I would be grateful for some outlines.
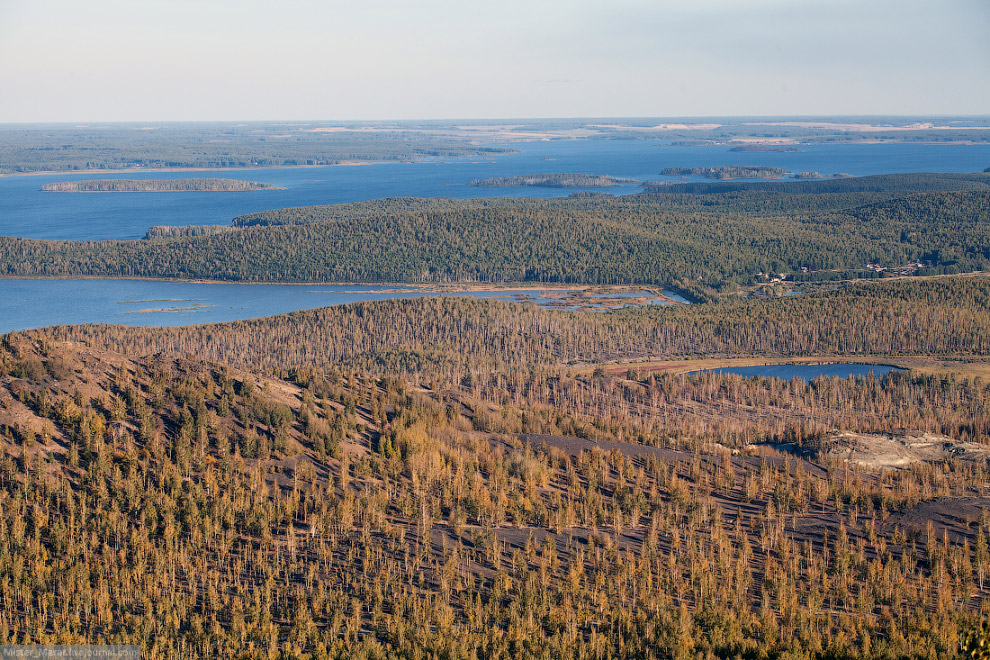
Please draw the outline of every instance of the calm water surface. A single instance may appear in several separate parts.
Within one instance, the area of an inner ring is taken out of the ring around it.
[[[229,224],[238,215],[282,207],[349,202],[396,196],[469,198],[507,196],[551,197],[568,195],[574,190],[531,187],[509,188],[480,188],[467,185],[475,179],[536,173],[571,173],[607,174],[640,181],[670,179],[658,175],[663,166],[759,165],[780,167],[792,171],[843,172],[856,175],[919,171],[978,172],[990,164],[990,145],[808,145],[800,153],[733,153],[728,146],[678,147],[650,140],[557,140],[506,144],[520,152],[486,159],[467,158],[335,167],[118,174],[86,173],[0,177],[0,235],[72,240],[139,239],[153,225]],[[220,177],[256,181],[281,186],[286,190],[242,192],[138,193],[87,194],[41,193],[38,188],[48,182],[102,178],[170,179]],[[638,182],[606,190],[616,194],[639,192]]]
[[[892,371],[901,371],[896,366],[859,363],[845,363],[841,364],[800,365],[792,364],[769,365],[746,367],[731,367],[692,372],[693,374],[702,373],[735,374],[745,377],[755,377],[776,378],[787,380],[798,378],[808,381],[815,378],[830,377],[836,377],[844,379],[851,377],[862,378],[872,375],[881,378]]]
[[[107,323],[141,326],[177,326],[262,317],[331,305],[396,298],[410,298],[441,295],[448,296],[514,299],[514,295],[539,293],[533,290],[441,293],[423,291],[414,286],[322,285],[292,285],[180,282],[141,280],[89,279],[0,279],[0,333],[60,324]]]
[[[511,301],[522,301],[544,307],[569,310],[606,311],[592,307],[560,307],[560,294],[541,295],[548,290],[536,288],[512,290],[437,293],[414,285],[300,284],[254,284],[113,279],[0,279],[0,333],[60,324],[103,323],[143,326],[177,326],[255,318],[332,305],[399,298],[438,296],[493,298]],[[674,292],[663,291],[669,298],[680,298]],[[609,296],[617,299],[627,297],[622,292]],[[640,295],[653,295],[648,292],[636,292]],[[666,304],[652,300],[649,304]]]

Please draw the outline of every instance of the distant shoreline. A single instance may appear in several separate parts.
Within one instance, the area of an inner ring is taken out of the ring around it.
[[[93,168],[73,170],[42,170],[26,172],[1,172],[0,177],[48,176],[82,174],[106,174],[186,172],[230,172],[275,169],[291,169],[362,166],[382,164],[401,164],[423,162],[420,158],[409,160],[400,159],[378,160],[344,160],[333,164],[303,165],[271,165],[224,167],[161,167]],[[986,145],[990,143],[969,139],[947,140],[906,140],[897,135],[908,128],[876,128],[877,132],[889,132],[894,136],[889,139],[874,138],[839,142],[809,140],[804,137],[765,137],[737,136],[720,141],[713,141],[710,146],[751,146],[788,147],[857,145],[870,144],[954,145]],[[563,135],[548,134],[540,137],[507,133],[495,136],[495,143],[528,142],[551,139],[573,141],[587,139],[591,136],[574,137]],[[659,137],[673,128],[658,130],[654,127],[641,127],[613,125],[617,133],[636,130],[652,131]],[[961,127],[955,130],[990,130],[990,127]],[[955,127],[933,127],[932,131],[955,129]],[[866,129],[845,131],[849,133],[863,133]],[[477,157],[482,154],[464,155],[464,158]]]
[[[108,174],[179,172],[233,172],[245,170],[282,169],[292,169],[360,166],[393,163],[403,163],[408,161],[383,160],[381,161],[343,161],[332,164],[310,165],[286,165],[264,166],[230,167],[211,168],[207,167],[183,167],[149,168],[94,169],[41,171],[0,173],[0,177],[41,176],[46,175],[91,174],[103,173]]]

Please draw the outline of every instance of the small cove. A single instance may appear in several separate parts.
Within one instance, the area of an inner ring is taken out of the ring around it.
[[[178,326],[256,318],[333,305],[390,299],[440,296],[492,298],[563,310],[607,311],[605,296],[617,300],[629,298],[620,291],[586,296],[580,291],[533,288],[478,290],[445,290],[409,284],[362,285],[358,284],[259,284],[126,279],[19,279],[0,279],[0,333],[63,324],[102,323],[141,326]],[[643,304],[671,304],[660,298]],[[672,299],[678,294],[664,291],[662,295]],[[591,304],[574,304],[577,299]]]

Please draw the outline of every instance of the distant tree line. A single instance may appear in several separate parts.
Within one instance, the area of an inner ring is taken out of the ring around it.
[[[43,126],[3,127],[0,131],[0,173],[25,173],[43,171],[69,171],[176,168],[206,168],[210,169],[331,165],[352,161],[409,161],[426,157],[468,156],[512,152],[507,148],[475,146],[465,139],[447,138],[426,132],[393,130],[389,126],[370,131],[321,131],[319,126],[305,124],[287,125],[283,123],[205,124],[111,125],[79,127],[47,125]]]

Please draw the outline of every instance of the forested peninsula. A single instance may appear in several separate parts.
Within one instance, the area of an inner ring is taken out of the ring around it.
[[[269,184],[231,179],[209,178],[189,178],[185,179],[138,180],[130,179],[110,179],[56,182],[45,184],[39,189],[43,192],[75,193],[98,192],[229,192],[275,190],[285,189]]]
[[[632,182],[634,180],[604,175],[576,174],[565,174],[551,173],[504,177],[493,177],[472,181],[469,185],[479,187],[528,187],[575,188],[600,188],[613,187]]]
[[[990,178],[985,174],[962,175],[908,175],[845,180],[763,184],[684,184],[621,197],[486,200],[400,199],[271,211],[239,218],[233,231],[157,230],[144,241],[75,242],[0,237],[0,274],[24,276],[130,276],[267,282],[505,282],[516,281],[615,284],[631,283],[674,284],[700,292],[729,291],[766,273],[793,273],[803,279],[838,279],[851,276],[882,276],[867,264],[892,267],[910,264],[914,274],[927,275],[990,269]]]

